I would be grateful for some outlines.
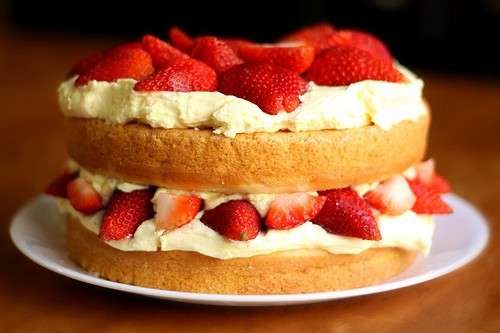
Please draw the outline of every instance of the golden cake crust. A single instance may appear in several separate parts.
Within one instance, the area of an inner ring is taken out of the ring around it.
[[[417,121],[403,121],[386,131],[377,126],[340,130],[324,130],[318,131],[238,134],[234,139],[215,134],[208,130],[152,128],[141,124],[110,124],[101,120],[72,118],[67,119],[69,155],[87,170],[132,182],[155,185],[175,189],[224,192],[229,193],[271,193],[331,189],[380,180],[401,172],[424,157],[430,117],[426,114]]]
[[[284,294],[327,291],[357,288],[379,283],[398,274],[410,266],[416,257],[416,253],[395,248],[369,249],[357,255],[334,255],[322,250],[303,250],[287,251],[253,257],[222,260],[191,252],[182,251],[134,252],[121,251],[110,246],[103,242],[73,217],[68,217],[66,235],[67,247],[71,258],[87,270],[109,280],[142,286],[169,290],[224,294]]]

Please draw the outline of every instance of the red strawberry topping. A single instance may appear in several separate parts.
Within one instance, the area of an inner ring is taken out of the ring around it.
[[[159,71],[142,81],[136,83],[134,87],[135,91],[176,91],[180,92],[199,91],[215,91],[217,87],[217,76],[214,70],[204,63],[194,59],[187,59],[178,62],[164,69]]]
[[[322,197],[326,195],[327,199],[322,209],[316,217],[311,221],[323,227],[328,232],[339,235],[364,239],[367,240],[381,240],[381,235],[378,226],[369,206],[366,201],[361,198],[355,191],[350,188],[339,189],[323,191],[319,193]]]
[[[267,62],[290,70],[299,74],[305,71],[312,63],[314,59],[314,49],[311,45],[301,42],[287,42],[289,43],[269,44],[260,45],[258,44],[249,44],[240,46],[238,54],[245,62]]]
[[[128,193],[117,190],[113,193],[103,218],[99,236],[103,241],[116,240],[120,240],[132,236],[143,221],[152,218],[153,214],[153,206],[151,201],[154,192],[150,189],[132,191]]]
[[[227,238],[234,240],[243,241],[254,239],[258,234],[260,230],[260,217],[255,207],[245,200],[233,200],[222,204],[210,210],[205,211],[201,219],[203,223]]]
[[[416,171],[416,176],[419,180],[425,184],[431,189],[436,192],[442,194],[451,192],[451,187],[447,181],[435,171],[435,163],[433,159],[428,160],[420,163],[415,167]]]
[[[46,194],[54,196],[63,198],[67,198],[67,185],[76,178],[77,178],[78,174],[79,173],[69,173],[68,171],[64,171],[59,177],[55,179],[49,184],[45,190]]]
[[[94,189],[92,185],[85,180],[81,178],[76,178],[67,184],[67,195],[71,205],[76,210],[84,214],[91,214],[95,213],[102,208],[102,198],[98,192]]]
[[[416,200],[416,198],[404,177],[398,175],[381,182],[376,188],[366,193],[364,197],[371,206],[379,210],[381,213],[391,215],[399,215],[412,208]]]
[[[107,81],[111,82],[121,78],[128,78],[140,80],[151,74],[154,70],[151,57],[146,51],[138,48],[119,48],[107,52],[103,59],[99,62],[87,72],[79,76],[75,83],[75,86],[80,86],[86,84],[92,80],[103,81]]]
[[[375,80],[393,82],[398,82],[402,81],[402,75],[394,68],[392,64],[374,57],[369,52],[351,47],[337,46],[328,49],[317,55],[313,63],[306,74],[308,79],[320,85],[329,85],[336,86],[347,85],[364,80]]]
[[[388,62],[392,63],[393,59],[391,54],[383,42],[376,37],[366,32],[354,30],[337,30],[333,35],[329,37],[328,43],[330,47],[337,46],[344,46],[357,48],[366,51],[375,57]]]
[[[256,104],[265,112],[269,114],[276,114],[281,111],[292,112],[300,103],[299,96],[305,92],[307,86],[307,82],[294,72],[268,63],[249,63],[236,66],[221,74],[220,79],[219,89],[222,93],[239,97],[250,101]]]
[[[206,37],[200,37],[195,39],[191,54],[192,57],[205,63],[214,69],[217,73],[221,73],[243,62],[236,54],[231,47],[221,40],[215,37],[208,36]]]
[[[160,70],[165,68],[181,60],[189,59],[189,56],[166,42],[151,35],[145,35],[142,40],[144,50],[148,52],[152,58],[153,64],[156,70]]]
[[[267,214],[265,223],[269,228],[276,229],[289,229],[300,225],[316,216],[323,206],[327,197],[315,196],[305,193],[293,193],[291,194],[283,194],[279,195],[272,201]]]
[[[416,180],[407,180],[410,186],[416,197],[416,201],[412,208],[413,211],[418,214],[448,214],[454,211],[442,199],[440,195],[429,187],[419,180],[415,179]]]
[[[190,53],[191,50],[193,45],[193,39],[186,33],[176,26],[174,26],[170,28],[169,33],[170,42],[171,42],[173,46],[184,52],[189,53]]]
[[[185,195],[175,195],[163,192],[157,196],[157,209],[155,220],[156,228],[169,230],[177,228],[191,221],[199,211],[201,207],[202,201],[201,199],[195,196]]]
[[[220,38],[238,55],[239,50],[243,47],[255,45],[253,42],[245,39],[237,38]]]
[[[326,22],[322,22],[316,24],[305,27],[281,38],[280,41],[301,41],[307,43],[313,47],[316,53],[330,47],[329,41],[329,37],[335,32],[335,28],[330,24]]]
[[[89,55],[89,56],[85,57],[77,62],[72,68],[68,74],[68,76],[79,75],[81,75],[87,72],[99,63],[103,58],[105,53],[103,52],[95,52],[95,53]]]

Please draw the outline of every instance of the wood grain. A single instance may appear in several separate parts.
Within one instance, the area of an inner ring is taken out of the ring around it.
[[[500,191],[500,145],[498,125],[500,121],[500,82],[438,75],[422,75],[426,81],[425,93],[433,109],[433,122],[429,155],[437,159],[439,170],[453,182],[456,192],[475,203],[489,219],[493,232],[488,248],[477,261],[447,276],[413,287],[377,295],[305,306],[239,309],[185,305],[132,296],[79,283],[43,269],[22,256],[10,242],[7,231],[10,217],[21,204],[41,191],[48,180],[56,174],[65,157],[62,118],[57,111],[55,89],[67,69],[80,55],[99,48],[106,42],[49,36],[11,34],[3,31],[0,35],[0,102],[3,108],[0,114],[0,141],[2,145],[2,162],[0,166],[0,216],[2,220],[0,231],[0,259],[3,265],[0,275],[0,332],[138,332],[361,332],[365,331],[388,332],[462,332],[500,332]]]

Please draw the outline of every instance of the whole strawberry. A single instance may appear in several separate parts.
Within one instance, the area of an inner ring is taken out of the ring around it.
[[[241,241],[246,241],[256,238],[260,230],[260,217],[256,209],[248,201],[242,200],[233,200],[222,204],[210,210],[205,211],[201,219],[202,222],[209,227],[229,239]]]
[[[201,61],[213,68],[217,73],[221,73],[243,62],[236,54],[230,46],[223,41],[215,37],[209,36],[201,37],[195,39],[192,49],[191,54],[192,57]]]
[[[337,46],[328,49],[317,55],[313,63],[307,72],[306,77],[317,84],[322,85],[341,86],[365,80],[374,80],[392,82],[400,82],[403,78],[400,72],[390,63],[386,61],[378,59],[368,52],[357,48],[341,46]]]
[[[152,218],[154,214],[151,200],[154,192],[150,189],[145,189],[128,192],[123,192],[116,189],[109,202],[104,215],[99,236],[103,241],[116,240],[120,240],[132,236],[141,223],[146,220]]]
[[[215,91],[217,88],[217,75],[214,70],[204,63],[194,59],[188,59],[179,61],[168,67],[155,73],[144,80],[136,83],[134,87],[135,91],[176,91],[180,92],[199,91]]]
[[[370,240],[381,240],[381,235],[376,221],[367,202],[360,197],[355,191],[350,188],[339,189],[323,191],[319,193],[322,196],[326,196],[326,201],[322,209],[312,221],[322,227],[328,232],[333,234]]]
[[[151,35],[145,35],[142,40],[144,50],[148,52],[152,58],[153,64],[156,70],[160,70],[165,68],[181,60],[189,59],[189,56],[166,42],[162,40]]]
[[[276,114],[281,111],[292,112],[300,103],[299,96],[305,92],[307,87],[307,82],[297,74],[287,69],[267,63],[247,63],[236,66],[221,74],[219,84],[219,90],[223,93],[229,95],[233,95],[247,100],[256,104],[265,112],[269,114]]]
[[[328,41],[329,47],[337,46],[341,46],[352,47],[360,49],[366,51],[371,54],[375,57],[388,62],[392,63],[393,59],[389,51],[383,42],[376,37],[366,32],[355,30],[349,30],[338,30],[333,34],[329,37]]]
[[[191,51],[193,44],[193,39],[186,33],[176,26],[174,26],[169,29],[169,33],[170,42],[171,42],[173,46],[182,51],[188,53]]]

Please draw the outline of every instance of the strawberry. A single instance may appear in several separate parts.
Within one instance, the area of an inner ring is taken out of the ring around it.
[[[256,238],[260,230],[260,217],[255,207],[245,200],[231,200],[233,201],[226,202],[210,210],[205,211],[201,219],[202,222],[209,227],[229,239],[241,241],[246,241]]]
[[[366,51],[376,58],[392,63],[393,59],[389,51],[382,41],[376,37],[366,32],[354,30],[338,30],[333,34],[329,37],[328,41],[329,47],[338,46],[344,46],[357,48]]]
[[[223,41],[215,37],[208,36],[206,37],[200,37],[195,39],[191,54],[192,57],[201,61],[213,68],[217,73],[221,73],[243,62],[229,46]]]
[[[424,183],[417,179],[412,180],[407,180],[412,190],[416,197],[416,201],[412,208],[413,211],[418,214],[448,214],[454,212],[442,199],[439,194],[432,189]]]
[[[78,211],[84,214],[91,214],[95,213],[102,208],[102,198],[100,194],[94,189],[92,185],[85,180],[81,178],[76,178],[67,184],[67,196],[73,208]]]
[[[222,93],[243,98],[258,105],[263,111],[269,114],[276,114],[281,111],[292,112],[300,103],[299,96],[304,93],[307,87],[307,82],[294,72],[268,63],[249,63],[236,66],[221,74],[220,79],[219,89]]]
[[[79,86],[87,84],[90,80],[107,81],[111,82],[121,78],[129,78],[139,80],[144,78],[151,74],[154,70],[151,57],[146,51],[138,48],[118,48],[113,50],[108,51],[101,61],[99,62],[87,72],[79,76],[75,83],[75,86]]]
[[[289,229],[300,225],[316,216],[323,206],[326,200],[326,197],[318,196],[313,196],[306,193],[279,194],[272,202],[268,211],[265,222],[268,227],[274,229]]]
[[[328,232],[339,235],[364,239],[367,240],[381,240],[381,235],[377,223],[367,202],[360,197],[355,191],[350,188],[337,189],[324,191],[318,193],[322,196],[326,196],[327,199],[322,209],[316,217],[311,221],[323,227]]]
[[[142,81],[136,83],[133,90],[140,91],[177,91],[181,92],[198,91],[215,91],[217,87],[217,75],[214,70],[204,63],[194,59],[185,59],[187,60],[182,60],[164,69],[159,71]]]
[[[392,64],[373,57],[369,52],[351,47],[337,46],[328,49],[317,55],[313,63],[306,74],[308,79],[320,85],[329,85],[336,86],[347,85],[364,80],[375,80],[393,82],[400,82],[403,76],[394,68]]]
[[[145,35],[142,40],[144,50],[149,53],[152,59],[153,64],[156,70],[160,70],[165,68],[181,60],[189,59],[189,56],[166,42],[151,35]]]
[[[84,58],[80,60],[73,66],[68,74],[68,76],[79,75],[81,75],[87,72],[99,63],[103,58],[105,54],[106,53],[100,51],[91,54]]]
[[[253,42],[245,39],[237,38],[220,38],[237,54],[237,56],[239,51],[241,47],[256,45]]]
[[[45,190],[45,193],[49,195],[63,198],[67,198],[67,185],[76,178],[77,178],[78,174],[79,173],[69,173],[68,171],[64,171],[61,175],[50,183]]]
[[[408,184],[406,180],[403,176],[398,175],[381,182],[376,188],[368,192],[364,196],[365,200],[374,208],[378,209],[381,213],[391,215],[399,215],[412,208],[416,200],[415,196]]]
[[[441,194],[447,193],[451,192],[451,187],[447,181],[435,171],[435,163],[433,159],[428,160],[420,163],[415,167],[416,171],[416,177],[434,191]]]
[[[247,62],[267,62],[290,70],[299,74],[305,71],[312,63],[314,59],[314,49],[311,45],[300,42],[287,42],[289,43],[267,44],[262,45],[254,44],[241,45],[238,52],[239,57]]]
[[[169,34],[169,39],[173,46],[182,51],[188,53],[191,51],[193,44],[193,39],[187,34],[178,27],[176,26],[172,26],[174,27],[171,27],[168,34]]]
[[[164,229],[169,230],[177,228],[191,221],[199,211],[201,207],[202,201],[201,199],[195,196],[185,195],[175,195],[163,192],[158,195],[157,200],[155,223],[157,229]]]
[[[291,33],[281,38],[280,41],[288,42],[289,41],[298,41],[307,43],[313,47],[316,53],[330,47],[329,41],[329,37],[335,32],[335,28],[329,23],[325,22],[321,22],[313,25],[307,26],[301,29]]]
[[[151,200],[154,192],[150,189],[143,189],[130,192],[124,192],[115,190],[106,209],[101,226],[99,236],[103,241],[116,240],[120,240],[132,236],[143,221],[152,218],[154,214],[153,207]]]

